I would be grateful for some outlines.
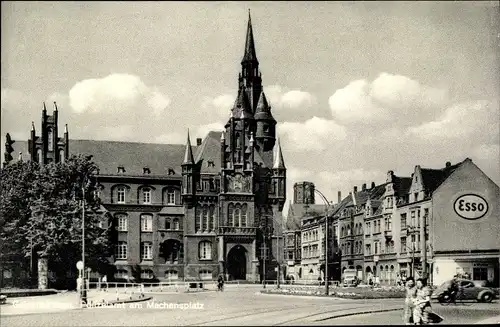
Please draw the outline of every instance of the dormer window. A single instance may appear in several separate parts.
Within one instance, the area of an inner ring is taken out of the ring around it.
[[[174,169],[170,168],[168,168],[168,175],[175,175],[175,173]]]
[[[207,167],[215,167],[215,165],[214,161],[207,161]]]
[[[143,174],[150,174],[151,172],[149,168],[148,167],[144,167],[143,170]]]
[[[120,173],[125,173],[125,169],[124,166],[118,166],[117,168],[117,172]]]

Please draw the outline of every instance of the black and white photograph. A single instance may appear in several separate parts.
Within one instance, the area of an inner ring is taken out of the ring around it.
[[[491,1],[1,1],[0,326],[250,326],[500,324],[500,3]]]

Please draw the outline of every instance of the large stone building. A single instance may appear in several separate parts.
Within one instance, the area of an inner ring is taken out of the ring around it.
[[[281,226],[282,211],[286,196],[286,170],[280,146],[276,139],[276,121],[272,115],[270,106],[263,91],[261,74],[256,54],[251,20],[249,16],[243,59],[238,79],[238,94],[224,131],[212,131],[203,139],[197,139],[196,144],[191,144],[188,134],[186,145],[119,142],[91,140],[71,140],[66,126],[62,139],[59,132],[57,106],[51,116],[43,106],[41,131],[38,136],[33,123],[29,142],[10,141],[5,158],[7,163],[20,153],[24,160],[36,160],[43,164],[65,160],[71,154],[91,154],[99,169],[99,194],[104,208],[113,218],[118,240],[114,260],[117,270],[115,278],[130,278],[133,269],[140,269],[142,279],[212,279],[223,273],[229,279],[259,281],[263,277],[265,265],[267,278],[273,278],[278,255],[277,234]]]

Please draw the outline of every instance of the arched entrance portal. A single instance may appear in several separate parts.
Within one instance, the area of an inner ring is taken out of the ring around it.
[[[246,250],[242,245],[237,245],[230,250],[227,257],[227,271],[229,280],[246,280],[246,275],[247,259]]]

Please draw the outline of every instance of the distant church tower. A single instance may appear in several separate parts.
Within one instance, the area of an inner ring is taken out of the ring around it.
[[[43,105],[41,127],[41,136],[37,136],[34,123],[32,123],[31,134],[29,141],[28,149],[32,161],[35,161],[41,164],[47,164],[53,162],[63,162],[69,157],[69,136],[66,124],[65,126],[63,139],[58,137],[58,110],[56,102],[54,102],[54,108],[53,115],[48,115],[45,103]]]

